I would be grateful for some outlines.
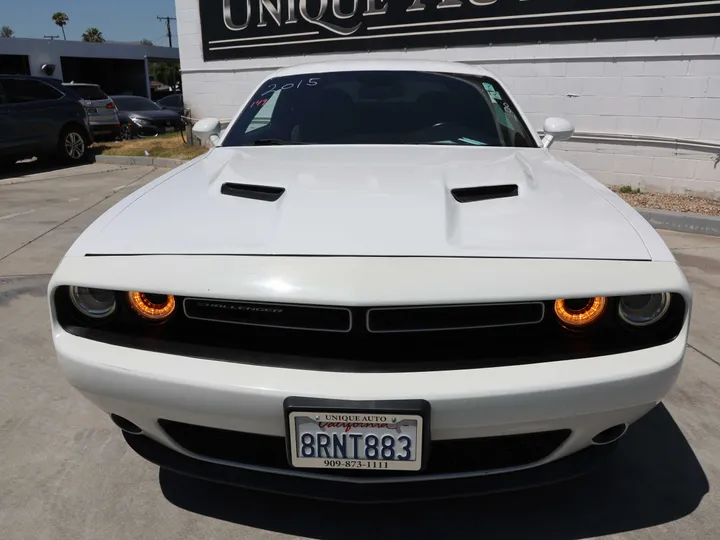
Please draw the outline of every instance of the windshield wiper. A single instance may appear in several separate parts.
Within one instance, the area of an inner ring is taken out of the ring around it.
[[[290,141],[278,139],[259,139],[253,143],[253,146],[263,146],[284,145],[301,145],[307,143]]]

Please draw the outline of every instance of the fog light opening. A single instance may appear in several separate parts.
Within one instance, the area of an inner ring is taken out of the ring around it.
[[[597,434],[592,440],[593,444],[598,445],[606,445],[615,442],[619,439],[626,433],[627,429],[627,424],[620,424],[609,428]]]
[[[122,430],[126,432],[135,435],[139,435],[143,433],[142,429],[133,423],[126,419],[120,416],[111,413],[110,417],[114,424]]]

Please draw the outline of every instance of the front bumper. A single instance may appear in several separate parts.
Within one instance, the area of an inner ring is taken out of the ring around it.
[[[492,437],[570,429],[567,440],[541,460],[518,467],[444,475],[418,474],[407,477],[406,482],[457,480],[514,472],[552,463],[594,446],[592,440],[597,434],[619,424],[630,424],[649,412],[668,392],[678,376],[684,354],[684,335],[667,345],[620,355],[510,367],[422,373],[342,373],[305,371],[238,364],[127,349],[84,339],[62,332],[54,337],[58,358],[71,383],[102,410],[123,417],[140,427],[147,439],[174,452],[167,467],[192,471],[194,467],[211,472],[195,474],[215,478],[216,467],[203,468],[203,463],[307,480],[354,484],[398,482],[396,478],[349,479],[286,468],[268,468],[196,454],[174,441],[157,421],[163,420],[250,434],[285,437],[284,401],[289,395],[340,400],[426,399],[431,405],[431,440],[436,441]],[[167,458],[156,456],[153,444],[130,443],[143,455],[156,462]],[[190,460],[200,462],[186,468]]]
[[[613,454],[616,444],[591,447],[565,458],[543,466],[495,475],[438,479],[420,486],[415,482],[349,484],[326,479],[306,478],[274,474],[264,471],[246,469],[197,460],[175,451],[145,436],[124,433],[124,438],[132,449],[145,459],[163,468],[189,476],[218,483],[281,494],[328,501],[373,504],[380,503],[453,498],[523,489],[570,480],[589,472],[603,463]]]

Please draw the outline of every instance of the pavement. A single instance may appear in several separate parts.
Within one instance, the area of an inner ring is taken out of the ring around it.
[[[514,540],[607,538],[627,540],[717,539],[720,528],[720,246],[720,238],[672,232],[661,232],[692,282],[695,298],[689,349],[679,382],[665,401],[631,429],[610,463],[593,474],[569,483],[520,492],[444,502],[357,507],[288,498],[209,484],[160,470],[131,452],[112,423],[67,384],[56,363],[51,343],[45,294],[49,278],[65,251],[82,230],[110,206],[168,169],[100,164],[45,172],[30,163],[0,177],[0,537],[4,540],[202,540],[314,538],[330,539],[405,538],[472,538]]]

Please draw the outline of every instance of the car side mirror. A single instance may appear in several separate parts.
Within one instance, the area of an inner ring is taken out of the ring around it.
[[[545,120],[543,128],[545,135],[542,140],[543,147],[548,148],[556,141],[563,141],[568,140],[573,136],[575,129],[572,123],[567,119],[556,117],[552,117]]]
[[[221,130],[221,124],[219,120],[215,118],[206,118],[199,121],[193,126],[193,134],[204,143],[208,142],[214,146],[217,146],[220,140]]]

